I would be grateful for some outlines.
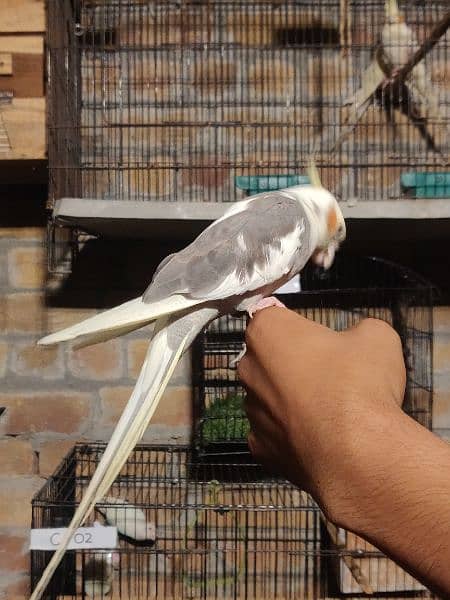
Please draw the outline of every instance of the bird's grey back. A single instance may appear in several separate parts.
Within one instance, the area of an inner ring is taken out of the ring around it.
[[[165,258],[158,267],[149,286],[143,296],[143,301],[149,303],[158,301],[177,293],[184,294],[194,299],[205,298],[217,288],[226,276],[234,272],[242,285],[251,278],[255,269],[261,269],[268,260],[269,249],[281,249],[281,238],[293,232],[298,225],[303,226],[303,241],[308,246],[310,237],[309,223],[302,205],[288,193],[278,191],[260,194],[242,211],[215,222],[201,233],[192,243],[179,252]],[[306,263],[312,249],[303,248]]]

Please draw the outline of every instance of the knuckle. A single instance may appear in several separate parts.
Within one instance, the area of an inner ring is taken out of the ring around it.
[[[387,322],[381,319],[374,317],[367,317],[360,322],[360,326],[368,330],[373,331],[379,331],[384,329],[390,327]]]
[[[398,333],[390,324],[385,321],[381,320],[377,320],[377,326],[379,330],[380,334],[384,335],[386,340],[398,346],[399,349],[401,349],[402,345],[400,337]]]
[[[403,348],[401,339],[397,331],[385,320],[374,318],[368,318],[361,322],[361,326],[365,332],[370,338],[372,343],[375,343],[378,347],[382,346],[388,350],[388,352],[395,352],[403,364]]]
[[[401,341],[397,333],[391,325],[387,321],[373,317],[369,317],[360,322],[360,326],[368,333],[372,335],[381,336],[388,340],[395,341]]]

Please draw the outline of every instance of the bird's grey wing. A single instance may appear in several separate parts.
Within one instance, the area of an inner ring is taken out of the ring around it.
[[[156,302],[174,294],[182,294],[194,299],[212,300],[243,293],[268,283],[273,272],[283,271],[278,276],[283,275],[294,260],[299,260],[298,249],[303,243],[300,260],[305,264],[312,250],[308,247],[310,236],[310,224],[302,206],[288,191],[276,191],[261,194],[242,202],[242,210],[236,210],[236,205],[222,218],[212,224],[205,230],[188,246],[161,263],[143,297],[143,302]],[[294,239],[298,231],[298,240],[293,249],[285,241]]]

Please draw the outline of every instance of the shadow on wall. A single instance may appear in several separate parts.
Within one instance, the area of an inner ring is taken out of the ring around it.
[[[46,302],[49,307],[92,308],[108,308],[139,295],[146,289],[158,264],[163,258],[185,246],[190,240],[173,240],[171,232],[167,232],[167,241],[94,239],[87,242],[77,257],[72,272],[55,291],[47,290]],[[432,282],[441,289],[442,293],[437,299],[437,303],[447,305],[450,301],[450,282],[448,278],[448,241],[445,228],[435,221],[430,237],[418,243],[413,242],[415,233],[411,230],[411,239],[405,234],[399,240],[398,227],[404,230],[405,222],[383,223],[384,240],[380,240],[373,223],[359,223],[357,228],[353,220],[348,227],[348,238],[342,251],[349,254],[375,255],[392,260],[412,269]],[[0,182],[0,228],[45,228],[47,223],[46,205],[48,190],[45,184],[5,184]],[[417,225],[412,222],[411,229]]]
[[[109,308],[142,294],[150,283],[156,267],[166,256],[183,248],[191,240],[175,240],[162,243],[148,240],[106,239],[90,239],[84,246],[75,260],[72,271],[56,291],[47,290],[47,305],[53,307],[88,308]],[[436,299],[436,304],[448,304],[450,297],[450,285],[448,279],[448,245],[446,240],[438,237],[434,240],[424,241],[420,244],[404,240],[396,241],[394,234],[385,240],[371,239],[369,230],[366,239],[353,239],[349,227],[349,238],[342,250],[342,254],[351,256],[372,255],[391,260],[410,268],[425,277],[439,288],[442,293]]]
[[[48,187],[44,184],[20,184],[0,183],[0,227],[4,228],[15,227],[46,227],[46,205],[48,193]]]
[[[154,272],[156,268],[163,258],[185,246],[185,242],[161,243],[144,240],[110,239],[91,239],[83,247],[74,263],[72,272],[55,292],[47,291],[47,306],[86,308],[108,308],[142,294],[150,283]]]

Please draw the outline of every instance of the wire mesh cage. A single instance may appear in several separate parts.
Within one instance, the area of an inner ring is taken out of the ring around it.
[[[301,293],[282,295],[281,300],[290,308],[311,319],[336,330],[348,328],[365,317],[373,317],[385,320],[392,325],[401,338],[407,373],[407,383],[403,409],[426,428],[432,427],[432,340],[433,334],[432,311],[434,289],[430,284],[414,273],[396,264],[372,257],[354,257],[338,255],[332,268],[328,272],[308,265],[301,275]],[[233,361],[242,349],[246,322],[245,317],[225,316],[213,322],[197,339],[193,355],[196,426],[194,440],[196,450],[202,458],[225,454],[234,457],[248,453],[247,436],[249,426],[242,407],[245,393],[238,379]]]
[[[141,0],[49,0],[48,11],[50,205],[63,196],[99,199],[219,202],[236,200],[241,193],[235,177],[256,175],[293,176],[301,174],[311,153],[315,151],[325,186],[342,197],[376,200],[406,195],[448,195],[450,184],[446,172],[450,118],[450,34],[441,31],[441,38],[399,84],[383,82],[384,74],[403,66],[418,47],[427,40],[448,9],[448,0],[353,0],[255,0],[182,0],[145,2]]]
[[[72,550],[67,552],[64,562],[47,589],[45,598],[113,598],[134,600],[153,598],[193,599],[198,598],[244,598],[258,600],[277,598],[308,599],[335,597],[336,590],[353,594],[395,591],[402,597],[415,593],[431,598],[431,594],[374,548],[361,545],[362,541],[326,523],[317,506],[310,497],[285,481],[270,479],[255,482],[255,472],[259,467],[253,464],[202,464],[192,458],[190,450],[179,446],[167,447],[137,446],[111,488],[108,497],[98,504],[90,521],[100,520],[119,525],[119,546],[109,550]],[[60,526],[67,524],[99,461],[105,445],[91,444],[76,446],[33,500],[33,529]],[[34,550],[31,554],[33,588],[50,557],[51,552]],[[138,541],[136,532],[144,520],[152,539]]]

